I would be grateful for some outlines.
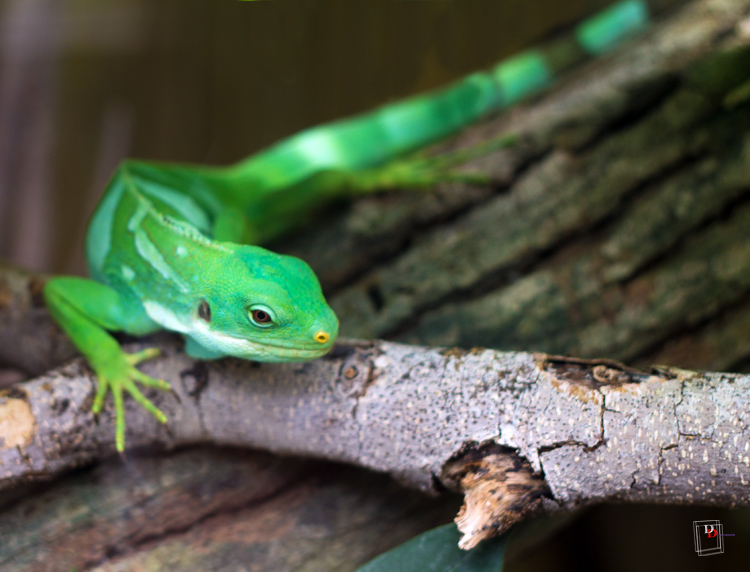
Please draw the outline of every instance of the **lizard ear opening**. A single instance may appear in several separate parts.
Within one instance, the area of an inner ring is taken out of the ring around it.
[[[198,316],[207,323],[211,323],[211,310],[209,305],[206,300],[201,300],[200,304],[198,308]]]

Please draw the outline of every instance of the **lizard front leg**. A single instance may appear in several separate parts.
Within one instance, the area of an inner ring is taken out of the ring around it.
[[[166,416],[143,395],[135,383],[163,390],[170,390],[170,385],[166,381],[150,377],[138,370],[135,366],[142,361],[156,357],[159,353],[159,349],[151,348],[132,354],[125,353],[119,344],[107,331],[123,331],[134,334],[144,334],[158,329],[137,303],[127,300],[111,287],[88,279],[69,277],[58,277],[47,282],[44,289],[44,296],[51,314],[86,358],[97,375],[97,391],[91,411],[97,415],[102,409],[107,392],[112,392],[115,409],[116,450],[123,453],[125,445],[125,417],[123,399],[123,389],[162,423],[168,422]]]

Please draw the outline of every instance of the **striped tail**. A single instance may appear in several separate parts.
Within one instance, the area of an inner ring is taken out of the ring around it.
[[[489,71],[475,73],[441,90],[382,107],[376,111],[308,129],[286,139],[230,168],[226,174],[236,182],[251,186],[253,192],[261,195],[297,185],[318,173],[329,171],[353,171],[375,167],[450,135],[490,113],[508,108],[528,96],[549,86],[557,75],[589,57],[604,54],[646,29],[651,19],[646,0],[622,0],[603,11],[585,20],[575,28],[574,34],[551,42],[539,48],[526,51],[503,61]]]

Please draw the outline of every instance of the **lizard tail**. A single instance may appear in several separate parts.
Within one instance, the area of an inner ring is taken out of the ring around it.
[[[525,98],[549,86],[558,74],[590,57],[604,54],[646,29],[650,21],[649,8],[646,0],[622,0],[579,24],[571,34],[504,60],[488,71],[474,73],[445,88],[423,95],[412,97],[365,114],[308,129],[284,140],[231,167],[227,175],[252,187],[255,193],[271,192],[275,189],[292,187],[320,172],[329,171],[347,171],[377,167],[397,157],[444,138],[490,113],[505,109]]]

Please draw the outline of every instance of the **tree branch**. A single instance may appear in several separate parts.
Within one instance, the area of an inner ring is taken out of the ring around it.
[[[143,366],[148,375],[173,380],[174,392],[149,395],[170,419],[168,430],[132,401],[128,402],[128,446],[171,448],[196,442],[251,447],[349,462],[387,473],[412,486],[435,491],[444,486],[463,489],[468,501],[461,518],[467,547],[529,514],[613,499],[645,502],[699,502],[730,506],[750,505],[750,463],[746,449],[750,388],[750,376],[661,369],[646,374],[608,362],[576,360],[527,353],[425,348],[384,342],[343,342],[328,357],[304,364],[257,364],[231,359],[208,363],[195,362],[182,353],[173,339],[165,336],[158,341],[165,357]],[[5,392],[0,403],[0,486],[7,487],[26,480],[47,477],[114,451],[113,420],[109,406],[97,422],[89,410],[95,387],[92,375],[79,359],[71,364]],[[494,471],[477,470],[477,463],[490,465]]]

